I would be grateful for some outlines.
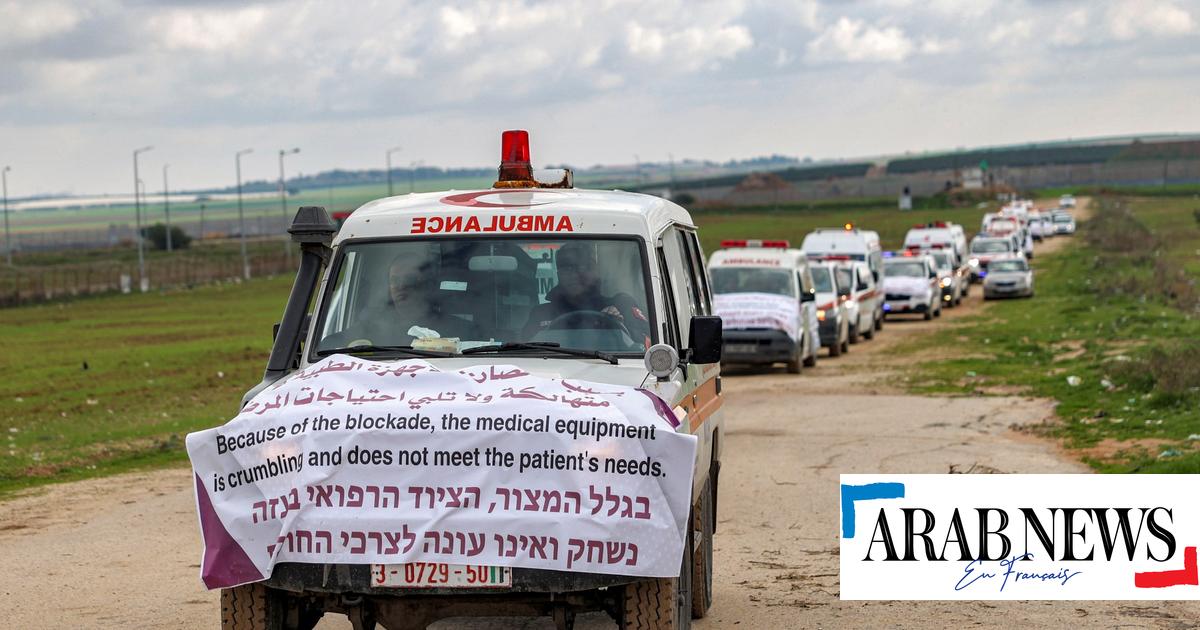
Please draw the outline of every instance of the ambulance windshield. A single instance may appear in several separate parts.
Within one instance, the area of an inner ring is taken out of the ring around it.
[[[354,346],[412,346],[419,349],[450,352],[503,343],[541,343],[612,353],[641,353],[654,342],[650,305],[646,292],[644,250],[636,240],[606,239],[464,238],[347,244],[340,249],[324,304],[313,325],[317,331],[315,353]]]
[[[829,268],[821,266],[812,266],[810,268],[816,292],[821,293],[835,293],[833,286]]]
[[[710,268],[714,294],[741,293],[767,293],[792,297],[796,296],[792,273],[787,270],[745,266],[719,266]]]

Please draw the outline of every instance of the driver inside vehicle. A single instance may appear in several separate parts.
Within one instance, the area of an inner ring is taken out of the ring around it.
[[[558,283],[546,295],[547,303],[533,307],[523,333],[524,339],[533,339],[539,332],[556,328],[614,328],[624,330],[634,341],[648,348],[651,343],[649,322],[644,310],[632,296],[621,292],[610,296],[602,294],[601,267],[594,243],[568,242],[559,249],[555,258]]]
[[[469,320],[442,312],[441,304],[434,298],[433,286],[437,279],[433,276],[421,249],[409,249],[395,256],[389,264],[387,277],[388,299],[386,303],[369,308],[360,315],[359,324],[333,336],[339,339],[327,338],[322,344],[355,345],[410,345],[415,339],[432,336],[415,328],[433,331],[441,338],[473,339],[478,337],[475,325]]]

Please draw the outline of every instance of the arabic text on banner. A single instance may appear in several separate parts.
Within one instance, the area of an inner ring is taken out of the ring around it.
[[[728,329],[757,328],[766,328],[784,331],[794,341],[799,341],[801,332],[800,307],[797,298],[767,293],[727,293],[713,296],[714,313],[722,318],[723,328]]]
[[[504,566],[657,577],[677,575],[690,504],[696,437],[674,430],[678,422],[664,401],[642,389],[534,376],[514,366],[480,366],[444,372],[424,361],[376,362],[334,354],[258,395],[228,424],[187,436],[205,548],[201,577],[210,589],[264,580],[278,562],[341,563],[354,564],[424,562]]]

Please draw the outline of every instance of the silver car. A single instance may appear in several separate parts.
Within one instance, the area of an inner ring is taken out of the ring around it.
[[[988,273],[984,281],[984,299],[990,299],[1002,297],[1034,297],[1033,274],[1026,259],[1018,256],[993,259],[990,263]]]

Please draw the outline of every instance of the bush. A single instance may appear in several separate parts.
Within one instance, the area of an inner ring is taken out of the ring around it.
[[[165,225],[161,222],[142,228],[143,237],[151,243],[154,249],[161,250],[167,250],[167,230]],[[192,238],[178,226],[172,226],[170,230],[171,238],[171,244],[173,249],[184,249],[189,247]]]

